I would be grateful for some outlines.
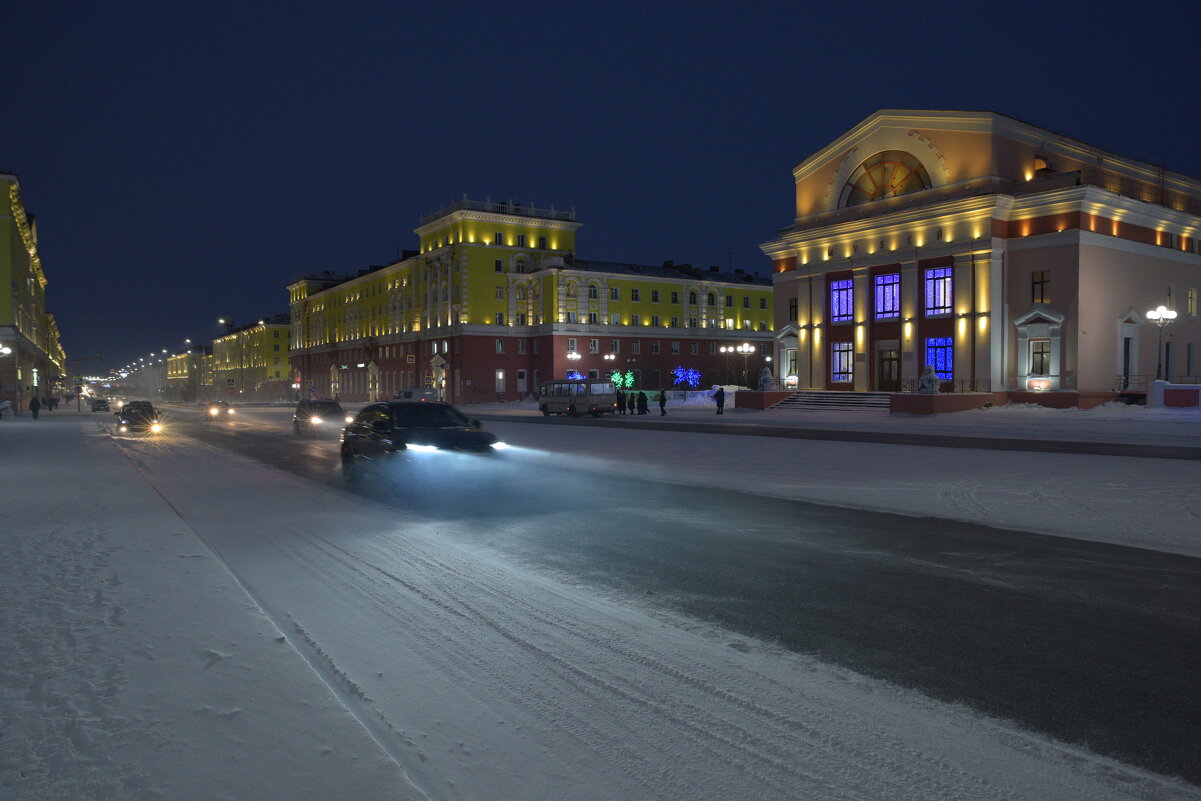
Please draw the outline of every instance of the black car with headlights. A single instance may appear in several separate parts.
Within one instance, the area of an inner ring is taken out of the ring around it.
[[[235,414],[234,407],[224,401],[218,401],[207,404],[206,408],[205,419],[212,420],[218,420],[227,419]]]
[[[395,489],[402,490],[411,482],[419,482],[425,478],[475,474],[484,477],[494,457],[507,446],[492,434],[482,429],[478,420],[470,420],[448,403],[391,401],[371,404],[361,410],[342,432],[340,453],[343,476],[349,483],[358,483],[366,473],[379,475],[391,481]]]
[[[334,436],[351,420],[338,402],[333,400],[301,400],[294,411],[292,425],[294,434],[299,435],[307,434],[313,436]]]
[[[147,430],[153,433],[160,433],[162,428],[157,411],[149,401],[134,401],[126,404],[115,414],[117,419],[119,432],[124,433],[137,430]]]

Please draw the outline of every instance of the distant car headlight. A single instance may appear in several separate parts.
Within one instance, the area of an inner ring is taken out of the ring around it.
[[[156,422],[151,425],[151,430],[153,433],[157,433],[161,432],[162,428],[161,424]]]
[[[350,415],[347,415],[344,419],[346,423],[353,423],[354,421],[354,417]]]
[[[122,425],[119,427],[119,431],[122,432],[126,432],[127,430],[126,426]]]
[[[502,441],[492,442],[491,446],[494,450],[501,451],[509,448],[508,444]]]
[[[320,424],[322,423],[322,419],[320,417],[314,416],[310,418],[310,422],[313,424]]]
[[[213,408],[209,410],[210,415],[215,416],[219,415],[219,411],[217,408]]]
[[[409,443],[406,447],[410,450],[418,452],[434,452],[438,450],[437,446],[425,444],[417,444]]]
[[[228,414],[233,415],[235,412],[236,411],[232,408],[231,408],[229,409],[228,410]]]

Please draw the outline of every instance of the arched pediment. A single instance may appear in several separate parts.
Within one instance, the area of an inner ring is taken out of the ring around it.
[[[1053,325],[1061,325],[1066,318],[1064,314],[1048,307],[1035,307],[1012,321],[1015,326],[1024,326],[1039,323],[1045,323]]]

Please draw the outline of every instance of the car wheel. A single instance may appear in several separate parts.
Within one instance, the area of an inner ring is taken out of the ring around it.
[[[343,453],[341,462],[343,478],[348,484],[357,484],[361,483],[363,476],[362,468],[348,453]]]
[[[570,404],[567,410],[567,415],[574,418],[579,416],[579,415],[574,404]]]
[[[591,410],[590,410],[589,414],[594,418],[599,418],[601,414],[600,410],[595,409]]]
[[[544,416],[549,418],[550,414],[550,411],[546,405],[542,405],[540,409]]]

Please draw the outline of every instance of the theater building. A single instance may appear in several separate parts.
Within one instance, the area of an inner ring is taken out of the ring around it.
[[[912,390],[927,364],[936,370],[943,392],[995,393],[996,399],[1085,407],[1145,391],[1157,372],[1180,383],[1196,382],[1201,329],[1196,314],[1201,277],[1201,182],[992,112],[880,110],[795,167],[795,219],[761,248],[773,260],[775,344],[783,374],[799,389],[894,392]],[[1145,315],[1160,305],[1178,312],[1175,321],[1160,331]]]
[[[364,401],[393,397],[405,388],[434,388],[449,402],[470,403],[525,399],[543,381],[572,375],[606,377],[618,370],[635,388],[650,391],[683,386],[677,377],[688,374],[700,385],[753,382],[771,357],[772,288],[768,279],[738,270],[731,272],[673,264],[645,265],[583,260],[575,257],[577,223],[574,211],[465,198],[423,218],[416,230],[420,247],[393,264],[364,269],[352,277],[328,273],[305,275],[290,285],[293,378],[300,395]]]

